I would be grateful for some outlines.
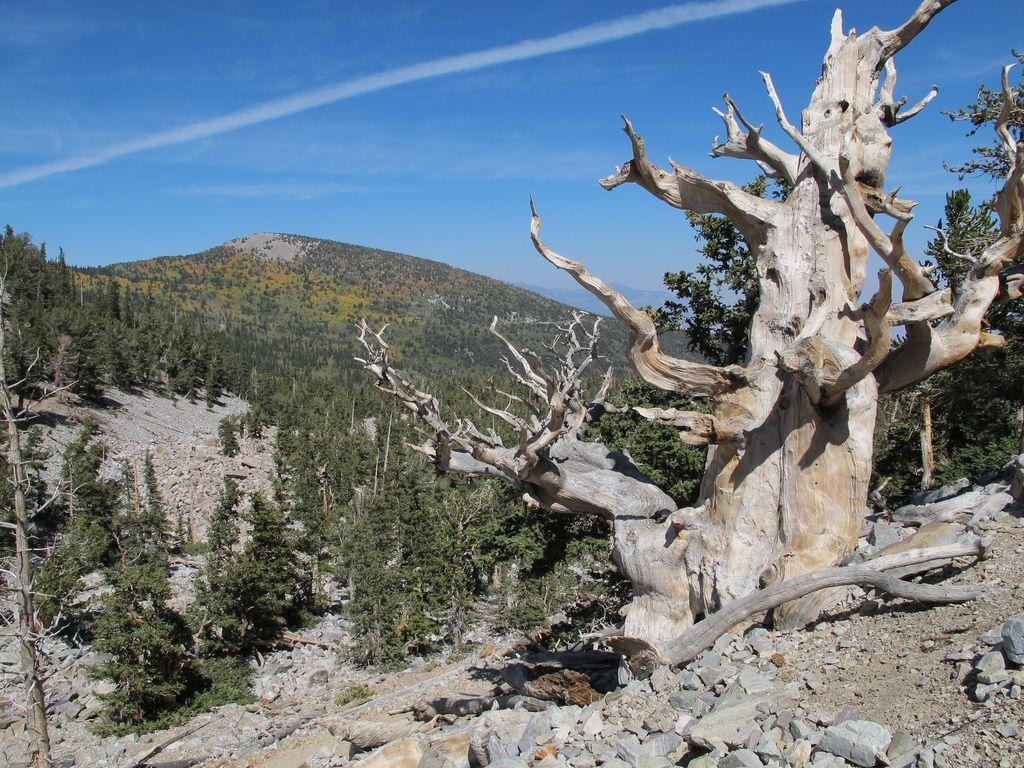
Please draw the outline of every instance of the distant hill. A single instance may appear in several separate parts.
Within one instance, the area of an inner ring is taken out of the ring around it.
[[[533,292],[435,261],[367,247],[295,235],[263,233],[238,238],[200,253],[119,264],[96,270],[129,282],[142,291],[164,296],[224,331],[244,356],[262,369],[303,371],[351,369],[351,356],[357,352],[355,324],[363,316],[376,324],[391,323],[387,338],[394,344],[395,357],[408,367],[426,372],[449,371],[464,367],[495,370],[500,364],[503,347],[487,330],[492,317],[497,315],[504,334],[516,343],[538,350],[564,325],[574,309]],[[613,320],[602,322],[603,353],[619,367],[624,367],[625,332]]]

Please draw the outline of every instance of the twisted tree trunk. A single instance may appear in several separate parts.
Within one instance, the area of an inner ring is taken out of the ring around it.
[[[790,190],[783,201],[764,200],[729,182],[712,180],[674,163],[668,171],[649,162],[643,140],[625,119],[633,157],[600,183],[607,189],[634,183],[675,209],[726,216],[742,234],[756,263],[760,295],[744,364],[720,367],[674,358],[662,352],[653,320],[579,263],[558,255],[540,240],[540,218],[533,211],[532,238],[542,256],[599,297],[629,331],[628,359],[638,374],[653,386],[709,402],[711,413],[665,409],[635,409],[647,418],[676,427],[685,442],[710,447],[697,505],[680,510],[625,457],[582,439],[587,423],[602,414],[607,385],[589,401],[579,388],[580,374],[593,359],[594,332],[583,332],[579,317],[566,332],[564,357],[551,372],[537,355],[517,349],[492,328],[510,352],[507,367],[526,394],[508,394],[508,407],[498,408],[476,400],[482,411],[508,424],[519,443],[507,446],[495,432],[482,433],[466,420],[453,427],[441,417],[438,402],[391,368],[384,339],[363,325],[364,366],[378,378],[378,386],[402,400],[434,433],[422,450],[441,470],[502,477],[516,484],[531,501],[558,512],[601,515],[612,522],[614,560],[635,587],[624,633],[662,647],[695,621],[760,588],[835,565],[855,548],[869,489],[878,393],[908,386],[950,366],[980,347],[999,346],[1002,337],[982,330],[983,315],[994,299],[1019,295],[1008,288],[1003,272],[1021,258],[1024,227],[1024,151],[1006,128],[1014,98],[1003,70],[1004,109],[996,127],[1011,169],[993,204],[1000,218],[1000,239],[977,255],[957,294],[937,288],[902,243],[915,203],[884,191],[892,142],[887,130],[919,113],[937,93],[934,89],[910,109],[895,98],[896,69],[892,59],[952,0],[924,0],[906,23],[892,31],[845,32],[837,11],[821,73],[798,128],[790,122],[769,74],[761,73],[778,122],[795,149],[789,152],[765,139],[726,93],[726,143],[714,142],[712,155],[751,160]],[[814,619],[833,592],[795,593],[795,599],[775,609],[776,624],[792,628]],[[877,294],[861,305],[870,253],[884,261]],[[892,327],[904,326],[907,339],[894,349]],[[894,275],[903,289],[899,303],[891,300]],[[887,233],[878,222],[884,217],[894,222]]]

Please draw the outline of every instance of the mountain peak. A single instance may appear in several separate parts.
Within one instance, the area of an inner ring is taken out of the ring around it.
[[[236,238],[225,242],[223,247],[267,260],[289,262],[304,254],[305,247],[305,238],[280,233],[262,232]]]

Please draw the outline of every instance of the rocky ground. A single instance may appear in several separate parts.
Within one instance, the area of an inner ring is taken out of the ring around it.
[[[225,477],[234,477],[243,493],[258,491],[268,494],[272,491],[274,429],[270,427],[260,439],[245,438],[239,441],[240,454],[229,459],[221,453],[217,427],[223,418],[244,413],[249,407],[245,401],[230,395],[223,395],[211,409],[201,402],[155,395],[149,392],[129,392],[108,388],[102,408],[91,407],[76,399],[65,402],[53,399],[41,403],[39,410],[45,421],[43,446],[50,456],[43,477],[52,488],[60,476],[63,452],[76,439],[86,418],[94,419],[97,438],[109,447],[102,470],[109,477],[120,477],[127,462],[140,477],[143,460],[148,451],[152,459],[168,519],[174,527],[180,519],[196,541],[205,539],[205,525],[217,501]]]
[[[92,731],[103,681],[90,681],[84,670],[100,661],[92,652],[54,644],[52,657],[64,667],[50,683],[57,762],[62,765],[266,768],[327,768],[344,765],[387,768],[482,765],[557,768],[657,768],[677,764],[701,768],[752,768],[789,765],[821,768],[882,765],[948,768],[972,766],[1014,768],[1024,764],[1024,620],[1015,624],[1011,617],[1024,615],[1024,512],[1012,505],[1006,484],[996,481],[985,486],[950,488],[866,523],[857,560],[919,542],[934,544],[969,534],[985,537],[989,557],[977,564],[965,559],[917,578],[953,584],[985,584],[984,596],[968,603],[933,608],[851,588],[845,601],[811,628],[786,634],[755,626],[737,628],[679,671],[661,667],[586,705],[492,710],[476,716],[438,716],[422,721],[414,717],[416,705],[436,697],[478,698],[501,690],[500,669],[510,663],[511,638],[478,636],[476,650],[461,657],[431,659],[399,672],[362,671],[347,664],[339,650],[352,642],[343,619],[330,616],[302,633],[303,643],[253,658],[256,703],[223,707],[177,728],[139,736],[101,738]],[[150,448],[191,478],[205,455],[203,441],[157,451]],[[0,742],[13,766],[22,726],[8,711]],[[168,403],[139,403],[157,428],[173,416],[152,408],[182,408]]]

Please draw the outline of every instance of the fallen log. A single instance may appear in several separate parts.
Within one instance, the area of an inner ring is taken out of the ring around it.
[[[984,587],[972,585],[949,587],[908,582],[883,571],[914,565],[938,562],[964,556],[985,557],[986,546],[979,538],[942,546],[908,551],[885,556],[857,565],[832,568],[800,575],[773,585],[731,602],[719,611],[698,622],[675,639],[664,643],[660,650],[661,659],[675,668],[684,665],[712,646],[716,640],[734,626],[790,601],[823,589],[855,585],[874,588],[897,597],[929,603],[949,603],[964,602],[977,598]]]
[[[254,647],[267,649],[290,648],[299,645],[310,645],[319,647],[328,650],[332,650],[336,648],[336,644],[326,641],[302,635],[289,631],[283,631],[268,639],[252,641]]]
[[[293,644],[306,645],[311,645],[330,650],[336,648],[336,644],[326,641],[301,635],[288,631],[281,631],[278,636],[285,641]]]
[[[416,722],[398,718],[391,720],[355,721],[329,724],[327,728],[331,735],[349,741],[360,751],[368,751],[397,740],[412,736],[425,730],[426,726]]]
[[[619,679],[620,654],[606,651],[590,650],[557,652],[544,652],[533,654],[521,661],[509,663],[500,670],[500,674],[507,684],[526,696],[542,700],[585,706],[618,687]]]
[[[124,768],[139,768],[148,764],[148,760],[163,751],[170,746],[202,729],[213,721],[208,721],[200,723],[194,724],[185,727],[175,732],[170,736],[152,746],[141,754],[136,756],[133,761],[127,764]]]
[[[439,715],[474,716],[495,709],[510,709],[518,707],[530,711],[542,711],[551,704],[537,698],[520,694],[506,693],[475,697],[460,698],[448,697],[439,697],[414,703],[410,709],[417,720],[428,721]]]
[[[580,706],[587,706],[603,696],[591,684],[590,678],[584,673],[571,669],[521,663],[516,663],[502,669],[502,676],[512,687],[526,695],[538,699]]]

